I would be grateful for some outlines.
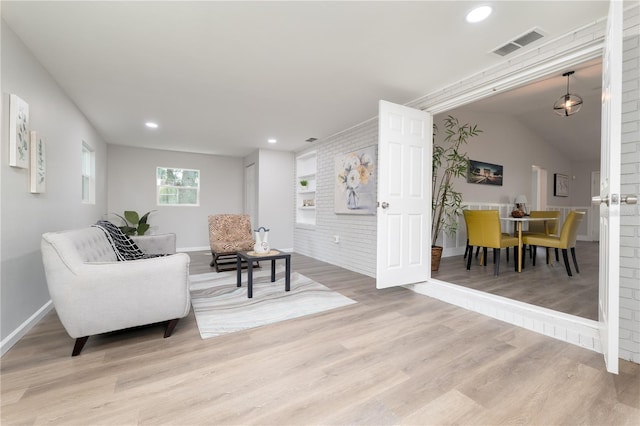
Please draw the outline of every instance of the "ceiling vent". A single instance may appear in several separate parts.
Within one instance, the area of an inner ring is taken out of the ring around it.
[[[495,49],[492,52],[500,56],[505,56],[540,39],[545,36],[540,29],[536,28],[522,35]]]
[[[317,139],[318,138],[311,137],[309,138],[304,141],[311,143],[311,142],[315,142]]]

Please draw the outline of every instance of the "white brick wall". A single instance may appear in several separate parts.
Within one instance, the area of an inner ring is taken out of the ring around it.
[[[626,11],[625,16],[627,27],[626,34],[631,34],[625,38],[623,46],[623,77],[621,171],[621,194],[640,195],[640,36],[638,36],[638,7],[632,11]],[[640,205],[623,205],[621,207],[620,269],[620,358],[640,363]]]
[[[375,215],[347,215],[334,213],[334,192],[337,179],[335,172],[335,156],[378,144],[378,119],[373,119],[323,140],[316,141],[309,150],[317,150],[316,226],[312,229],[296,227],[294,235],[294,247],[296,252],[369,276],[374,277],[376,272],[377,223]],[[341,242],[333,243],[336,234]]]

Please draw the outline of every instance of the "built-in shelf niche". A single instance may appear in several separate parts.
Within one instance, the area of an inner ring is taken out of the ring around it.
[[[317,151],[310,151],[296,157],[296,223],[303,225],[316,225],[316,189],[317,155]],[[302,186],[299,182],[306,179],[308,185]]]

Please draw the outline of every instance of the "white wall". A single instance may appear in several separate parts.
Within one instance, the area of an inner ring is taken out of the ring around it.
[[[620,274],[620,357],[640,364],[640,205],[621,205]],[[640,196],[640,46],[639,25],[636,23],[634,35],[625,39],[623,54],[623,84],[621,168],[621,193]],[[636,7],[636,18],[640,11],[640,7]]]
[[[244,170],[241,158],[137,148],[108,145],[108,212],[123,215],[124,210],[134,210],[141,214],[153,210],[158,210],[150,215],[149,222],[151,226],[150,233],[155,234],[171,232],[176,234],[176,242],[178,249],[209,248],[208,231],[208,215],[226,213],[243,213]],[[200,205],[195,207],[177,206],[158,206],[156,196],[156,170],[157,166],[200,170]],[[118,224],[118,218],[109,214],[109,219]]]
[[[50,299],[46,285],[40,250],[41,235],[46,232],[87,226],[99,219],[106,210],[106,144],[82,114],[19,39],[6,23],[2,21],[1,36],[2,66],[2,157],[0,166],[1,182],[1,281],[1,334],[4,352],[30,326],[26,321],[45,306]],[[8,167],[8,136],[9,94],[16,94],[29,104],[30,120],[30,130],[37,130],[46,144],[46,192],[42,194],[30,194],[28,170]],[[96,205],[81,204],[81,153],[82,141],[87,141],[96,151]]]

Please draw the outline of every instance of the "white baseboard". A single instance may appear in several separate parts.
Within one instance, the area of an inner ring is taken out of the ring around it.
[[[184,252],[203,251],[210,251],[210,247],[208,246],[204,246],[202,247],[192,247],[178,248],[177,247],[176,252]],[[284,252],[293,252],[294,248],[281,248],[283,249],[278,248],[278,250],[280,250]]]
[[[13,332],[0,342],[0,356],[2,356],[10,349],[49,312],[53,309],[53,305],[51,299],[16,329]]]
[[[210,247],[208,246],[204,246],[200,247],[188,247],[178,248],[177,247],[176,252],[184,252],[203,251],[210,251]]]
[[[426,295],[463,308],[512,324],[597,352],[602,354],[602,347],[599,332],[599,322],[586,319],[494,295],[437,280],[432,280],[426,283],[413,284],[406,287],[420,294]]]

